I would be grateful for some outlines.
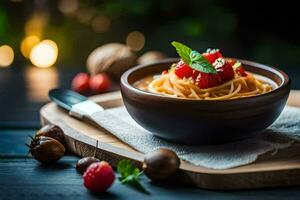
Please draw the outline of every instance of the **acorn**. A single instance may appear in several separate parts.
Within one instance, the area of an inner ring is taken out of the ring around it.
[[[57,140],[58,141],[66,147],[66,143],[63,130],[59,127],[55,125],[51,124],[49,124],[43,127],[39,130],[36,132],[35,136],[38,137],[44,136],[49,137],[50,137]]]
[[[50,137],[42,136],[38,137],[34,137],[36,138],[31,137],[31,141],[30,145],[26,145],[29,147],[29,153],[31,153],[34,158],[40,162],[45,164],[49,164],[53,163],[57,161],[64,155],[65,151],[65,147],[57,140]]]
[[[154,151],[147,154],[144,159],[143,166],[144,173],[145,173],[147,177],[154,181],[164,180],[176,173],[176,172],[179,168],[180,164],[180,160],[176,153],[173,151],[165,148],[161,148],[159,149]]]

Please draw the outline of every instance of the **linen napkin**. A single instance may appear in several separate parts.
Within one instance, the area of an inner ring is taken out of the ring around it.
[[[135,122],[127,112],[124,106],[98,112],[91,116],[98,124],[123,141],[139,151],[145,153],[155,150],[161,147],[165,147],[175,151],[180,158],[195,165],[213,169],[226,169],[244,165],[254,162],[261,155],[268,152],[272,152],[276,153],[278,149],[283,149],[289,147],[294,142],[300,139],[300,109],[294,107],[286,106],[283,112],[273,125],[272,125],[262,133],[250,138],[240,141],[219,145],[196,146],[192,146],[173,143],[154,136]]]

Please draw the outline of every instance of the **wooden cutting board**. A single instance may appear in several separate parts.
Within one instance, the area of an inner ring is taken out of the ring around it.
[[[251,164],[230,169],[220,170],[209,169],[193,165],[183,161],[181,162],[180,171],[175,175],[174,179],[197,186],[197,187],[209,189],[219,189],[223,190],[232,189],[258,188],[265,187],[300,185],[300,143],[295,143],[290,147],[279,151],[274,155],[270,152],[260,156],[256,162]],[[69,116],[68,113],[57,106],[53,103],[49,103],[41,108],[40,112],[42,126],[50,123],[62,126],[65,130],[65,135],[68,147],[71,151],[81,157],[94,155],[96,142],[98,139],[98,147],[96,153],[96,157],[109,162],[114,166],[122,159],[130,159],[135,165],[140,167],[142,163],[144,155],[128,145],[124,143],[108,132],[100,128],[83,121],[78,120]],[[123,105],[120,91],[92,97],[90,98],[105,108],[111,108]],[[287,104],[300,107],[300,91],[292,91]]]

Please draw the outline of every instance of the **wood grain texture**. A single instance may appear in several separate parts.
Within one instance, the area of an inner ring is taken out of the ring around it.
[[[192,165],[186,162],[182,161],[179,172],[175,178],[194,185],[201,188],[226,190],[227,189],[234,189],[255,188],[268,187],[283,186],[300,185],[300,143],[294,143],[290,148],[278,151],[274,156],[271,151],[260,157],[255,163],[230,169],[220,170],[209,169]],[[94,154],[96,141],[97,140],[100,142],[97,149],[96,156],[102,159],[110,162],[114,166],[122,159],[126,158],[132,160],[136,166],[141,166],[143,159],[143,154],[121,141],[106,131],[93,125],[78,120],[69,116],[66,112],[59,108],[53,103],[49,103],[42,108],[40,112],[42,125],[50,123],[62,126],[65,130],[65,136],[70,150],[80,156],[89,156]],[[115,92],[97,96],[91,98],[105,108],[110,108],[122,105],[122,100],[119,92]],[[300,106],[299,91],[292,91],[288,103],[294,106]]]

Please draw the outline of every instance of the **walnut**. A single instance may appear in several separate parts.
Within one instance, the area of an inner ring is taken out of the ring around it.
[[[105,72],[106,72],[115,78],[119,78],[122,74],[125,71],[136,64],[137,58],[136,54],[130,49],[130,47],[120,43],[110,43],[99,47],[94,50],[89,56],[87,60],[87,68],[91,75],[94,75],[98,73]]]

